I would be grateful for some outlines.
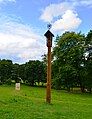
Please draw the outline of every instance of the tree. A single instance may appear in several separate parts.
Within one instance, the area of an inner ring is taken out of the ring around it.
[[[80,86],[81,84],[81,78],[79,74],[81,65],[83,61],[84,46],[85,42],[85,36],[83,34],[72,32],[65,32],[63,35],[58,38],[58,41],[56,38],[56,45],[53,50],[53,53],[55,61],[54,60],[53,65],[57,65],[57,72],[54,72],[53,83],[55,78],[56,80],[58,76],[59,78],[57,79],[61,81],[57,83],[62,84],[61,82],[62,81],[64,86],[68,88],[66,89],[70,90],[71,87],[75,86],[75,83],[77,86],[78,82]],[[56,78],[55,76],[56,74]]]
[[[86,38],[86,45],[89,46],[87,45],[92,45],[92,30],[90,30],[87,35]]]
[[[91,93],[92,83],[92,30],[90,30],[87,35],[86,38],[86,43],[85,48],[86,46],[85,54],[87,55],[85,63],[85,66],[87,70],[87,75],[86,86],[89,90]]]
[[[13,81],[14,80],[17,84],[20,80],[19,77],[19,64],[16,63],[14,64],[13,65],[11,77]]]
[[[0,60],[0,82],[4,83],[8,82],[6,81],[11,78],[12,66],[12,61],[11,60],[7,60],[3,59],[4,60]]]
[[[21,79],[21,80],[24,84],[26,78],[24,77],[26,77],[25,72],[26,65],[25,64],[21,64],[20,66],[19,64],[18,70],[18,74]]]
[[[29,85],[33,86],[37,83],[35,82],[38,82],[38,86],[40,82],[45,82],[45,72],[44,63],[40,61],[36,60],[37,61],[30,61],[25,64],[25,78]]]

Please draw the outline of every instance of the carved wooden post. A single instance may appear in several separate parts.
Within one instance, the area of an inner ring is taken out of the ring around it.
[[[52,37],[54,37],[54,36],[49,30],[44,34],[47,39],[48,55],[48,59],[47,70],[47,84],[46,97],[46,102],[49,103],[51,102],[51,53],[52,41]]]

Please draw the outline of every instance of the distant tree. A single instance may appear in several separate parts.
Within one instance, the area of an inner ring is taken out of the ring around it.
[[[42,56],[42,60],[45,65],[47,65],[47,55],[45,54],[43,55]]]
[[[11,60],[7,60],[3,59],[4,60],[0,60],[0,82],[4,83],[8,82],[6,81],[11,78],[12,66],[12,61]]]
[[[87,35],[86,38],[86,45],[92,45],[92,30],[90,30]]]
[[[92,30],[90,30],[87,35],[86,38],[86,43],[85,48],[86,46],[85,54],[87,54],[86,61],[85,62],[85,66],[87,70],[86,86],[87,88],[91,93],[92,85]]]
[[[43,62],[37,60],[35,61],[30,61],[25,64],[25,75],[26,83],[27,81],[29,85],[34,86],[36,83],[37,81],[39,85],[40,82],[45,82],[45,75],[44,66]]]
[[[15,63],[14,65],[13,63],[12,74],[11,73],[12,80],[14,80],[15,82],[19,82],[16,80],[18,80],[19,74],[19,64]]]
[[[22,81],[23,82],[25,82],[25,75],[26,77],[25,72],[26,65],[25,64],[21,64],[20,66],[19,64],[18,74]]]

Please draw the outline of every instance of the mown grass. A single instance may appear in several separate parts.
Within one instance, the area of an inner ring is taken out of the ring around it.
[[[45,98],[46,90],[45,88],[31,87],[23,85],[21,85],[21,89],[20,91],[16,91],[14,85],[11,86],[3,85],[1,86],[0,87],[0,119],[92,119],[92,94],[70,93],[64,92],[66,91],[60,91],[52,90],[52,100],[51,104],[49,104],[45,103]]]

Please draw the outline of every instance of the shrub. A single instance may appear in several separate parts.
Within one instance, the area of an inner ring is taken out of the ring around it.
[[[7,78],[6,84],[11,85],[12,82],[10,77],[8,80]]]

